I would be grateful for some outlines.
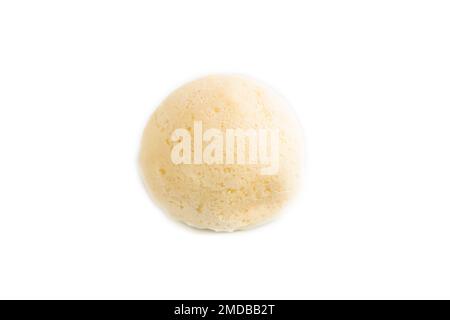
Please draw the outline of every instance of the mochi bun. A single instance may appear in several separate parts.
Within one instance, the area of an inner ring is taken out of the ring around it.
[[[301,175],[303,143],[299,124],[293,111],[280,96],[261,83],[240,75],[211,75],[190,82],[172,92],[153,113],[143,133],[139,161],[142,176],[148,191],[159,207],[176,219],[197,228],[219,231],[233,231],[248,228],[271,220],[294,195],[299,185]]]

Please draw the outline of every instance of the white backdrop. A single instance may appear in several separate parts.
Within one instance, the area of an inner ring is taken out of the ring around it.
[[[450,2],[443,1],[1,1],[0,14],[0,298],[393,298],[450,298],[450,126]],[[166,95],[183,82],[217,71],[247,74],[272,85],[288,99],[298,112],[306,137],[306,177],[303,191],[297,201],[278,221],[251,231],[226,234],[194,231],[170,220],[153,205],[140,182],[136,162],[141,133],[148,117]]]

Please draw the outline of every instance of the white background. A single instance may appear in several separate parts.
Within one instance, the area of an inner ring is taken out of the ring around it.
[[[0,298],[312,298],[450,298],[450,6],[449,1],[164,1],[2,1],[0,5]],[[177,86],[196,77],[217,72],[244,73],[271,84],[294,105],[306,135],[306,180],[298,202],[275,222],[252,231],[224,234],[196,231],[171,221],[153,205],[142,186],[136,163],[141,133],[154,108]]]

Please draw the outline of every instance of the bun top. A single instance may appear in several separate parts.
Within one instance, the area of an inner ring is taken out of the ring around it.
[[[230,231],[247,228],[264,222],[273,217],[292,196],[296,190],[300,179],[302,155],[302,143],[299,125],[293,112],[282,98],[265,85],[245,77],[236,75],[212,75],[188,83],[171,93],[152,115],[145,129],[141,143],[140,164],[143,178],[150,193],[158,204],[173,217],[195,227],[223,231]]]

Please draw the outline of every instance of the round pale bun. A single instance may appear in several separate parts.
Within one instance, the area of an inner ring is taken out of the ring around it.
[[[245,229],[266,222],[275,216],[295,193],[299,184],[301,175],[303,143],[299,124],[293,111],[283,99],[266,86],[256,81],[240,75],[211,75],[190,82],[176,90],[168,96],[152,115],[144,131],[139,159],[143,179],[149,192],[158,205],[172,217],[194,227],[219,231],[231,231]],[[203,135],[209,129],[214,129],[216,147],[221,144],[223,152],[219,155],[220,149],[214,149],[215,162],[205,160],[209,140],[204,138],[201,149],[197,148],[200,142],[194,142],[195,138],[202,137],[197,129],[200,122]],[[242,141],[235,136],[233,148],[232,139],[227,140],[226,130],[234,129],[257,133],[257,158],[250,161],[251,134]],[[245,160],[238,162],[238,142],[245,141]],[[178,128],[190,134],[191,142],[176,134]],[[182,151],[177,154],[184,160],[174,160],[175,150]],[[266,149],[260,137],[266,137]],[[260,153],[262,148],[265,153],[265,159]],[[179,149],[189,144],[190,148]],[[273,145],[276,141],[278,148]],[[270,139],[277,136],[277,140]]]

